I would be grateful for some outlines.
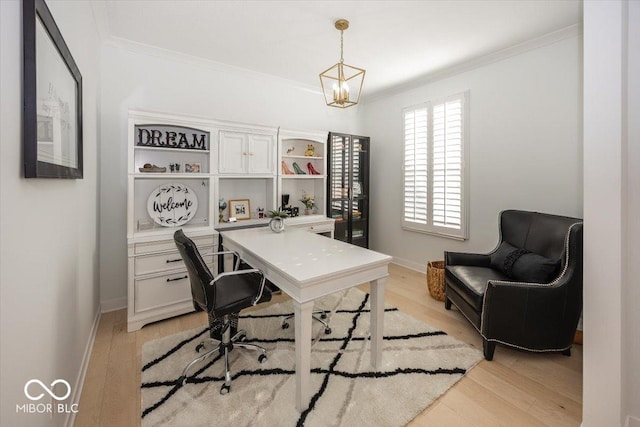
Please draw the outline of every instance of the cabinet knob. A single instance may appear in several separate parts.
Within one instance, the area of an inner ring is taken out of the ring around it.
[[[247,154],[247,152],[243,152],[242,154],[246,156]]]
[[[249,155],[252,156],[255,154],[253,152],[249,152]]]

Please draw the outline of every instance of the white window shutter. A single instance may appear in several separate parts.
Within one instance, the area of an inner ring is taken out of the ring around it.
[[[468,122],[466,105],[467,93],[462,93],[444,99],[403,110],[404,129],[403,190],[403,207],[402,226],[406,229],[425,232],[460,239],[467,239],[466,209],[467,189],[466,183],[465,160],[468,150],[466,123]]]
[[[426,225],[428,218],[427,204],[428,190],[428,118],[427,106],[419,108],[405,111],[404,116],[404,193],[403,197],[404,205],[403,223],[421,224]]]
[[[433,192],[432,196],[433,210],[433,225],[455,229],[460,229],[462,225],[462,164],[463,159],[462,134],[462,98],[448,100],[433,107]]]

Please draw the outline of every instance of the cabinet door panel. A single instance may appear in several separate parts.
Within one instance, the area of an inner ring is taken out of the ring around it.
[[[329,140],[329,172],[328,189],[330,201],[327,210],[328,215],[336,220],[336,227],[335,238],[341,240],[367,248],[369,241],[369,155],[370,139],[366,137],[330,133]]]
[[[249,148],[248,152],[249,156],[249,164],[248,173],[253,174],[270,174],[274,173],[274,165],[275,161],[274,154],[275,141],[273,136],[269,135],[259,135],[249,135]]]
[[[238,174],[245,173],[247,166],[247,151],[246,136],[243,134],[231,132],[220,132],[219,157],[219,174]]]

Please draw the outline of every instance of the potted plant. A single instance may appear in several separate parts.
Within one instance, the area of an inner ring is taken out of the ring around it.
[[[271,219],[269,223],[269,226],[271,230],[278,233],[284,230],[284,219],[288,217],[287,213],[281,210],[280,206],[277,210],[269,210],[268,215]]]

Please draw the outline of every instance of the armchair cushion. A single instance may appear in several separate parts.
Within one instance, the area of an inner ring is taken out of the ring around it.
[[[456,289],[464,300],[478,311],[481,311],[482,307],[484,294],[489,280],[510,280],[505,274],[497,270],[491,268],[485,267],[458,265],[446,265],[446,277],[457,284]]]
[[[559,260],[555,261],[524,249],[517,248],[506,242],[502,242],[496,251],[490,255],[491,263],[491,267],[500,271],[510,278],[521,282],[542,283],[547,283],[556,276],[559,265]]]

